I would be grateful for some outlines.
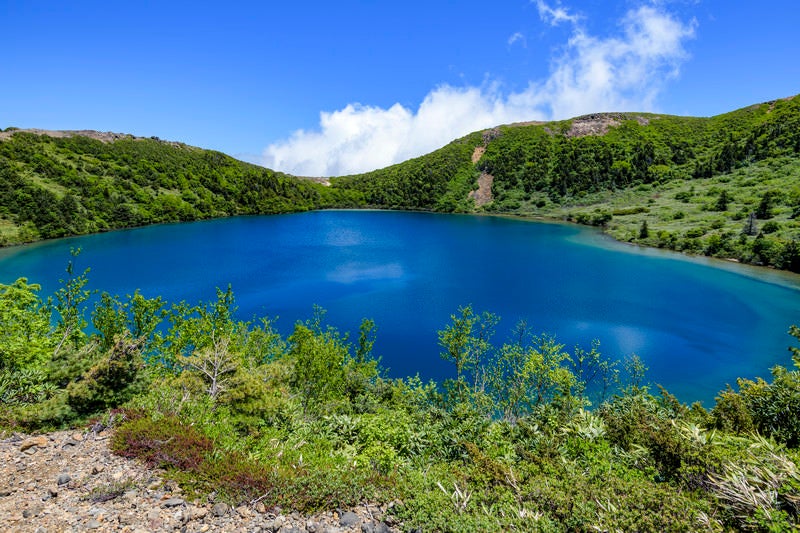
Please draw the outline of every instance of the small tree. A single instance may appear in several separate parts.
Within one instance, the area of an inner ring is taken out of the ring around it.
[[[720,194],[715,205],[715,211],[727,211],[729,202],[730,200],[727,191],[723,189]]]
[[[38,296],[39,286],[27,283],[26,278],[20,278],[10,285],[0,284],[0,405],[35,402],[43,399],[52,391],[52,387],[46,381],[46,374],[43,370],[52,355],[55,342],[51,336],[50,317],[49,311]]]
[[[109,352],[94,365],[76,382],[70,383],[67,388],[67,402],[78,414],[89,414],[120,405],[142,390],[144,383],[144,363],[141,356],[141,339],[131,339],[129,335],[117,336]]]
[[[364,363],[372,358],[372,352],[376,336],[376,326],[374,321],[370,319],[363,319],[359,328],[359,338],[358,345],[356,349],[356,362],[360,364]]]
[[[618,361],[609,359],[603,356],[599,350],[600,344],[599,339],[591,342],[591,348],[588,352],[579,346],[575,347],[573,355],[570,360],[570,367],[576,379],[576,392],[585,396],[588,401],[590,394],[601,403],[607,399],[610,391],[619,384],[619,376]]]
[[[156,340],[156,330],[166,314],[163,299],[159,297],[147,300],[137,289],[132,296],[128,296],[126,301],[122,301],[116,296],[112,296],[107,293],[102,293],[92,315],[92,323],[98,334],[101,348],[105,350],[110,347],[116,335],[120,335],[127,331],[133,338],[144,339],[143,353],[146,357]]]
[[[56,292],[53,307],[57,315],[56,334],[58,338],[58,342],[54,350],[54,357],[58,356],[67,341],[72,342],[73,348],[77,348],[86,336],[84,329],[87,324],[85,317],[85,304],[92,292],[84,288],[88,283],[87,275],[89,268],[79,275],[75,274],[73,260],[70,260],[66,268],[67,278],[59,280],[62,285]],[[70,250],[72,257],[77,258],[81,250],[79,248]]]
[[[758,219],[768,219],[772,217],[772,210],[774,202],[774,193],[770,191],[766,191],[763,195],[758,207],[756,210],[755,215]]]
[[[648,368],[642,359],[637,354],[633,353],[625,358],[623,362],[623,366],[627,374],[628,382],[627,390],[635,392],[642,390],[645,385],[645,379]]]
[[[469,360],[469,345],[472,332],[474,325],[477,320],[471,306],[459,308],[458,315],[451,315],[452,324],[447,326],[444,330],[439,331],[439,344],[446,350],[440,355],[443,359],[451,361],[456,365],[456,380],[460,382],[465,368]]]
[[[292,375],[290,380],[291,384],[300,394],[304,412],[308,413],[315,407],[331,403],[343,397],[345,392],[345,372],[344,368],[348,355],[348,350],[345,340],[341,338],[335,330],[317,331],[308,324],[298,323],[289,339],[290,345],[289,356],[294,364]]]
[[[174,305],[170,311],[168,318],[171,325],[165,337],[160,340],[161,355],[158,362],[167,370],[179,373],[184,367],[185,359],[206,349],[213,349],[224,338],[231,339],[236,338],[237,332],[246,328],[248,324],[235,322],[232,317],[235,311],[234,298],[231,287],[224,291],[217,289],[217,300],[206,304],[190,306],[184,302]],[[147,337],[148,333],[153,333],[158,323],[135,325],[137,312],[133,312],[133,324],[141,337]],[[145,310],[156,305],[151,306],[141,305],[138,309]]]
[[[26,368],[38,368],[45,363],[52,353],[54,343],[49,334],[50,330],[49,312],[38,295],[39,285],[28,283],[26,278],[19,278],[13,284],[7,285],[0,284],[0,370],[14,371]]]
[[[758,234],[758,230],[756,222],[756,213],[750,213],[747,217],[747,219],[743,228],[742,233],[745,235],[754,236]]]
[[[486,312],[477,316],[470,305],[464,307],[460,307],[457,314],[451,315],[452,324],[448,325],[444,330],[439,331],[439,343],[446,351],[441,353],[441,358],[454,362],[456,369],[456,379],[454,383],[454,390],[459,400],[465,399],[469,389],[467,373],[472,373],[472,384],[471,389],[473,393],[482,392],[485,388],[488,377],[485,364],[492,348],[491,339],[499,319],[496,315]]]
[[[647,222],[646,220],[643,220],[639,231],[639,239],[647,239],[649,236],[649,231],[648,227]]]
[[[187,370],[194,372],[201,378],[206,385],[206,392],[212,401],[216,401],[220,393],[228,390],[228,383],[237,369],[237,359],[230,349],[230,339],[225,336],[215,337],[210,345],[196,351],[182,360]]]
[[[570,355],[563,350],[564,345],[557,343],[554,337],[545,335],[529,337],[526,333],[513,343],[503,345],[498,354],[496,366],[497,371],[493,373],[493,391],[495,399],[495,405],[502,413],[504,418],[512,422],[545,404],[552,404],[568,412],[575,406],[573,390],[578,383],[576,376],[567,366],[571,361]]]
[[[776,243],[772,238],[765,237],[763,233],[759,233],[754,240],[752,244],[753,259],[759,263],[770,264],[772,263]]]
[[[800,272],[800,245],[795,239],[785,242],[780,257],[780,264],[775,266],[794,272]]]

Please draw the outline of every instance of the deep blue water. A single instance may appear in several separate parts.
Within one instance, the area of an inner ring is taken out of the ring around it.
[[[287,334],[295,322],[311,317],[313,303],[328,309],[327,322],[356,336],[361,318],[373,318],[379,327],[375,350],[393,377],[413,375],[440,380],[454,375],[450,364],[440,359],[437,335],[460,305],[471,304],[478,311],[492,311],[503,318],[497,341],[521,318],[536,331],[553,334],[568,347],[600,339],[602,352],[620,358],[634,352],[644,359],[650,370],[647,377],[688,402],[699,400],[710,406],[716,393],[738,377],[767,376],[773,364],[790,365],[788,326],[800,322],[800,294],[798,278],[714,262],[690,261],[676,254],[648,251],[613,243],[588,228],[488,217],[364,211],[326,211],[277,216],[243,217],[187,224],[154,226],[0,250],[0,283],[9,283],[21,275],[43,286],[43,294],[51,294],[64,276],[71,246],[82,248],[76,268],[91,267],[90,286],[116,295],[131,294],[138,287],[145,296],[192,303],[215,299],[215,287],[233,286],[242,320],[261,316],[278,317],[278,329]]]

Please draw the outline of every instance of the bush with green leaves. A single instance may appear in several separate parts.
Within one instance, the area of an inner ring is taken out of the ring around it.
[[[0,371],[12,372],[24,369],[41,369],[52,354],[55,347],[54,340],[51,335],[50,310],[39,296],[40,286],[36,284],[29,284],[27,279],[20,278],[10,285],[0,284]]]
[[[87,361],[92,348],[85,345],[86,336],[83,330],[85,324],[82,305],[89,293],[83,288],[87,282],[86,275],[74,276],[71,260],[67,268],[68,278],[61,280],[61,287],[56,291],[55,299],[42,300],[39,294],[40,286],[28,283],[27,279],[21,278],[9,285],[0,284],[0,405],[22,405],[46,401],[68,383],[69,379],[63,380],[64,373],[74,369],[73,364],[64,364],[67,359],[72,363],[76,358],[81,361],[77,366],[82,369],[88,365]],[[78,256],[79,251],[72,251],[72,257]],[[55,324],[50,323],[55,315]]]
[[[800,472],[795,461],[790,458],[783,447],[765,438],[755,438],[736,454],[735,459],[727,458],[715,472],[709,474],[707,488],[721,503],[728,512],[724,517],[727,524],[739,530],[762,531],[783,531],[792,527],[797,528],[800,515]]]
[[[125,336],[115,338],[115,342],[105,355],[86,372],[80,379],[69,384],[66,389],[67,403],[77,413],[81,415],[93,414],[114,407],[120,406],[144,390],[147,380],[141,350],[143,341]]]
[[[752,430],[771,437],[793,448],[800,445],[800,419],[797,415],[800,411],[800,371],[787,369],[777,365],[772,370],[772,380],[768,382],[760,378],[755,380],[741,379],[737,380],[738,392],[729,389],[722,394],[712,412],[719,427],[741,432]]]

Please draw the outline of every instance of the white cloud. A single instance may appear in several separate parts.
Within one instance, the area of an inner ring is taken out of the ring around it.
[[[558,5],[554,8],[549,5],[542,0],[536,0],[536,3],[540,18],[545,22],[553,26],[556,26],[563,22],[568,22],[574,24],[578,23],[582,18],[578,15],[570,14],[568,10]]]
[[[527,42],[525,36],[520,32],[516,32],[508,38],[507,43],[509,47],[519,42],[523,47],[527,48]]]
[[[548,115],[554,118],[564,118],[593,111],[634,110],[646,111],[653,109],[656,98],[669,79],[677,76],[681,64],[687,57],[683,44],[694,35],[695,20],[685,23],[665,12],[651,6],[643,6],[628,12],[620,24],[621,35],[612,37],[601,38],[590,35],[577,24],[562,54],[553,60],[549,77],[545,81],[531,83],[524,95],[534,107],[549,111]]]
[[[591,112],[632,110],[651,111],[658,95],[669,79],[677,75],[680,65],[687,57],[683,44],[694,35],[695,21],[683,22],[661,8],[647,5],[629,11],[620,22],[618,34],[604,37],[593,36],[582,28],[579,17],[560,6],[552,8],[540,0],[537,4],[541,19],[548,24],[568,22],[573,25],[571,36],[557,57],[553,58],[547,79],[530,82],[526,90],[505,94],[498,84],[488,83],[481,87],[453,87],[445,84],[432,90],[415,111],[396,103],[389,108],[352,104],[334,112],[321,112],[319,129],[312,131],[298,130],[287,139],[270,145],[264,151],[261,162],[265,166],[299,175],[314,176],[331,176],[362,172],[396,163],[431,151],[467,133],[500,124],[518,121],[563,119]]]
[[[464,134],[504,122],[512,121],[517,117],[531,112],[503,98],[495,86],[458,88],[442,85],[429,93],[415,113],[397,103],[388,109],[351,104],[338,111],[321,113],[319,131],[295,131],[288,140],[273,144],[265,149],[263,164],[268,167],[306,176],[330,176],[368,171],[426,153]]]

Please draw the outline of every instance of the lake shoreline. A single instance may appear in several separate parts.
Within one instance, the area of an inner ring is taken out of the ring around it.
[[[29,242],[0,245],[0,260],[5,255],[4,251],[43,243],[103,234],[135,230],[143,228],[198,223],[235,218],[267,217],[315,212],[390,212],[425,213],[439,215],[454,215],[498,218],[582,228],[593,229],[611,242],[638,250],[649,250],[669,253],[692,261],[696,260],[702,264],[709,264],[730,271],[737,271],[728,267],[732,264],[736,267],[744,267],[742,274],[751,277],[759,278],[757,273],[747,273],[745,269],[756,269],[752,272],[776,272],[775,282],[793,288],[800,290],[800,274],[766,265],[745,263],[733,257],[716,257],[619,240],[607,232],[605,228],[585,225],[562,217],[554,217],[508,213],[488,213],[484,212],[466,213],[448,213],[430,210],[416,209],[387,209],[375,207],[365,207],[363,208],[325,208],[276,213],[252,214],[241,214],[185,221],[159,223],[109,229],[90,233],[71,235],[50,239],[39,239]]]

